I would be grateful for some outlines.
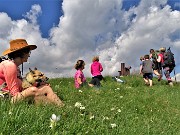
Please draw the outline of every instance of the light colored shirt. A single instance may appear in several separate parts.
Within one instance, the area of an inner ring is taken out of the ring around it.
[[[82,83],[86,81],[86,79],[82,71],[81,70],[77,70],[74,77],[75,83],[75,88],[80,88],[80,84],[79,84],[77,79],[80,78]]]
[[[16,65],[12,60],[4,60],[6,61],[2,61],[0,64],[0,84],[1,86],[4,82],[8,85],[4,88],[4,90],[9,91],[12,96],[15,96],[17,93],[22,91],[22,81],[18,78],[19,74],[19,69]]]

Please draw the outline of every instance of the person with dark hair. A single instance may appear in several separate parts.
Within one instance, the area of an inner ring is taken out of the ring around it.
[[[51,103],[60,106],[64,106],[64,104],[56,94],[55,94],[50,86],[51,85],[43,85],[39,87],[34,87],[34,86],[24,89],[22,87],[22,79],[20,71],[19,66],[26,62],[30,56],[31,50],[33,50],[37,48],[37,46],[35,45],[28,45],[27,41],[24,39],[17,39],[10,41],[10,48],[6,50],[3,52],[3,56],[8,56],[8,60],[5,60],[0,63],[0,85],[4,87],[1,87],[1,91],[8,92],[12,98],[11,97],[11,102],[14,103],[26,99],[30,97],[33,98],[33,101],[38,104],[41,103]]]
[[[76,72],[74,76],[75,85],[75,89],[76,87],[77,89],[81,87],[86,83],[86,79],[84,75],[83,70],[85,67],[85,62],[82,60],[78,60],[75,65],[76,66],[74,66],[77,71]]]
[[[143,74],[143,78],[145,82],[146,85],[152,86],[153,72],[152,73],[153,62],[149,59],[149,55],[145,55],[144,57],[144,61],[143,61],[141,66],[140,67],[140,73]]]
[[[151,58],[154,65],[153,68],[153,72],[157,77],[158,75],[158,81],[160,81],[162,77],[161,70],[162,70],[161,63],[160,63],[156,60],[158,59],[158,55],[157,51],[153,50],[155,49],[150,49],[150,56],[149,54],[150,58],[150,60]]]
[[[100,62],[99,63],[99,58],[100,57],[97,56],[93,57],[92,61],[93,63],[91,65],[91,71],[92,77],[93,75],[91,82],[90,80],[89,84],[90,87],[97,86],[95,87],[100,87],[101,85],[100,81],[104,78],[103,77],[101,73],[103,70],[103,68]]]

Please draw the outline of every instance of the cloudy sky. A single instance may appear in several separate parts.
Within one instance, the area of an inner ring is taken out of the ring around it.
[[[0,5],[0,54],[9,47],[9,41],[13,39],[20,38],[26,39],[29,44],[36,44],[38,48],[34,51],[32,51],[29,63],[24,64],[25,68],[36,67],[51,77],[60,77],[73,76],[75,72],[74,65],[78,59],[82,59],[86,62],[86,66],[84,70],[85,76],[90,76],[90,66],[92,59],[92,57],[98,55],[104,68],[103,75],[108,75],[113,76],[118,74],[122,62],[132,67],[131,72],[134,72],[139,69],[139,58],[141,55],[148,54],[151,48],[158,49],[161,47],[171,47],[171,50],[174,52],[176,61],[176,73],[180,72],[180,20],[180,4],[179,0],[62,0],[28,0],[1,0]]]

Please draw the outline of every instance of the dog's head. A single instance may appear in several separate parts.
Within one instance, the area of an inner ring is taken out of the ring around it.
[[[47,77],[40,71],[36,68],[35,67],[33,71],[30,67],[29,69],[30,73],[29,71],[26,75],[26,79],[29,83],[33,84],[38,83],[48,82],[46,81],[50,78]]]

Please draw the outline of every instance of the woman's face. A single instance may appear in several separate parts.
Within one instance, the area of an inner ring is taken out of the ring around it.
[[[23,62],[27,62],[28,58],[29,56],[30,58],[31,51],[27,53],[24,53],[24,55],[22,59]]]

